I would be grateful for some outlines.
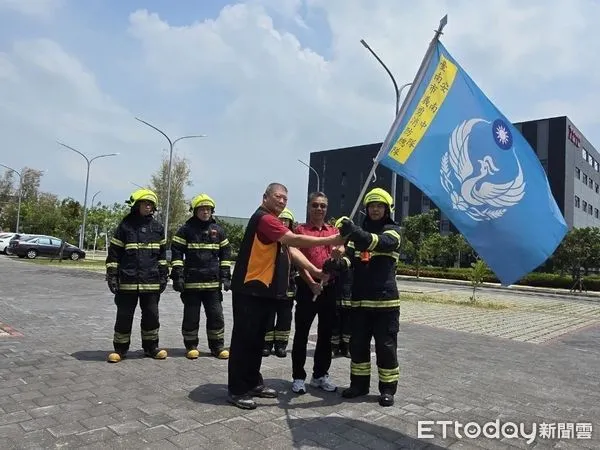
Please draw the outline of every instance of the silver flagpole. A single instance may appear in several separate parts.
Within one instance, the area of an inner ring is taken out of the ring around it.
[[[366,193],[370,181],[375,173],[377,167],[382,156],[383,149],[388,146],[392,138],[393,133],[398,124],[402,122],[406,113],[408,106],[413,99],[419,86],[425,75],[429,63],[433,55],[438,41],[443,29],[447,23],[447,14],[440,21],[438,29],[437,29],[424,57],[417,73],[408,93],[403,102],[399,112],[386,137],[374,161],[373,167],[368,175],[350,215],[351,221],[359,209],[361,201]]]

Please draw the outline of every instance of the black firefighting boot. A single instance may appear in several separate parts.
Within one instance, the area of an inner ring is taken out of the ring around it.
[[[338,354],[341,356],[348,358],[350,358],[351,357],[349,348],[349,344],[345,342],[342,342],[340,345]]]
[[[274,355],[280,358],[285,358],[287,354],[286,349],[287,346],[285,342],[276,342],[274,346]]]
[[[365,396],[369,394],[369,384],[368,377],[361,377],[368,379],[363,382],[351,382],[350,387],[342,391],[342,397],[350,399],[362,396]]]
[[[144,355],[151,358],[156,359],[163,360],[167,358],[167,351],[163,349],[159,349],[158,347],[152,347],[150,348],[144,349]]]
[[[264,357],[266,357],[270,356],[271,352],[272,352],[273,344],[269,342],[270,343],[265,343],[264,346],[262,353],[263,358]]]
[[[331,349],[332,357],[335,357],[339,355],[340,351],[339,345],[333,344],[332,343]]]
[[[379,396],[379,400],[378,401],[380,406],[385,407],[389,407],[394,405],[394,395],[393,395],[389,393],[384,393]]]

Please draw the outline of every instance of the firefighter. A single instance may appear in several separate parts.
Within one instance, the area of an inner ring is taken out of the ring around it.
[[[346,217],[340,218],[336,224],[340,230],[340,234],[349,240],[347,246],[348,254],[352,255],[353,279],[351,305],[351,385],[341,393],[344,398],[353,398],[369,394],[371,368],[370,357],[370,341],[374,337],[379,380],[379,404],[384,407],[393,405],[399,377],[399,367],[397,357],[397,336],[399,329],[399,312],[400,302],[396,279],[396,267],[399,256],[401,227],[389,217],[393,207],[392,195],[380,188],[375,188],[366,194],[363,201],[367,214],[361,227],[354,224]]]
[[[230,353],[224,347],[224,319],[222,303],[222,289],[229,292],[231,284],[231,246],[223,228],[217,224],[213,216],[216,206],[214,200],[206,194],[200,194],[191,201],[190,210],[193,214],[177,232],[172,240],[172,268],[171,275],[174,290],[181,293],[181,299],[184,305],[182,328],[183,341],[186,349],[186,358],[195,359],[199,357],[198,338],[201,306],[204,306],[206,318],[206,331],[211,354],[220,359],[227,359]]]
[[[141,189],[132,193],[127,203],[131,208],[130,212],[120,223],[110,241],[106,263],[106,278],[110,291],[115,295],[114,300],[117,310],[113,341],[114,351],[108,355],[108,361],[114,363],[118,362],[125,358],[130,346],[131,333],[134,315],[138,300],[141,308],[141,337],[144,354],[155,359],[166,359],[167,351],[159,348],[159,300],[167,285],[168,277],[168,268],[166,258],[166,240],[164,236],[164,227],[153,217],[158,203],[157,195],[149,189]]]
[[[262,356],[267,357],[272,353],[276,356],[282,358],[286,357],[286,350],[288,343],[291,328],[293,304],[296,293],[296,276],[298,276],[298,270],[293,266],[291,266],[287,294],[287,298],[280,301],[269,317]],[[278,217],[284,225],[293,232],[295,220],[293,213],[286,207]]]
[[[347,256],[343,256],[343,258],[335,260],[332,269],[329,265],[325,266],[326,271],[337,272],[340,281],[336,286],[336,312],[335,321],[333,327],[331,342],[332,346],[332,356],[342,356],[350,359],[350,341],[351,335],[350,314],[351,310],[352,278],[351,261]]]

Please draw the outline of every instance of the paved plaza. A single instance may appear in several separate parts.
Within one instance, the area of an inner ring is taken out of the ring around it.
[[[600,448],[600,302],[596,300],[525,295],[515,292],[492,299],[507,306],[505,310],[413,301],[402,302],[399,344],[401,379],[394,408],[382,408],[377,403],[377,375],[374,355],[371,396],[346,402],[340,395],[311,389],[302,397],[290,392],[291,358],[264,357],[262,371],[267,382],[281,393],[277,400],[260,400],[255,411],[242,411],[226,403],[227,363],[205,355],[192,362],[185,358],[180,334],[182,303],[170,286],[161,301],[161,343],[170,353],[165,362],[143,358],[139,349],[119,365],[104,362],[110,349],[116,307],[101,274],[77,270],[53,268],[0,256],[0,448],[168,449],[173,448],[251,449],[414,449]],[[466,437],[490,421],[501,426],[511,421],[528,434],[536,427],[530,444],[523,437],[512,437],[509,425],[496,437]],[[349,359],[335,358],[330,375],[342,388],[349,384]],[[433,437],[419,436],[418,421],[451,421],[444,439],[441,424],[427,425]],[[232,319],[230,294],[225,294],[226,340],[230,339]],[[452,289],[440,286],[427,287],[427,296],[447,296]],[[139,309],[134,325],[132,350],[139,348]],[[416,283],[398,282],[402,290],[414,292]],[[455,434],[455,422],[476,424]],[[207,352],[206,337],[201,334],[201,348]],[[307,371],[313,367],[310,348]]]

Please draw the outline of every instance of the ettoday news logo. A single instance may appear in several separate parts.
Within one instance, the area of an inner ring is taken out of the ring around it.
[[[483,424],[475,422],[462,423],[454,420],[417,421],[418,432],[416,436],[420,439],[432,439],[436,437],[449,438],[452,431],[454,437],[460,439],[476,439],[480,438],[497,439],[525,439],[528,445],[532,443],[537,439],[592,439],[592,423],[575,423],[569,422],[549,423],[543,422],[538,424],[534,422],[529,424],[523,423],[507,422],[503,423],[498,419]]]

